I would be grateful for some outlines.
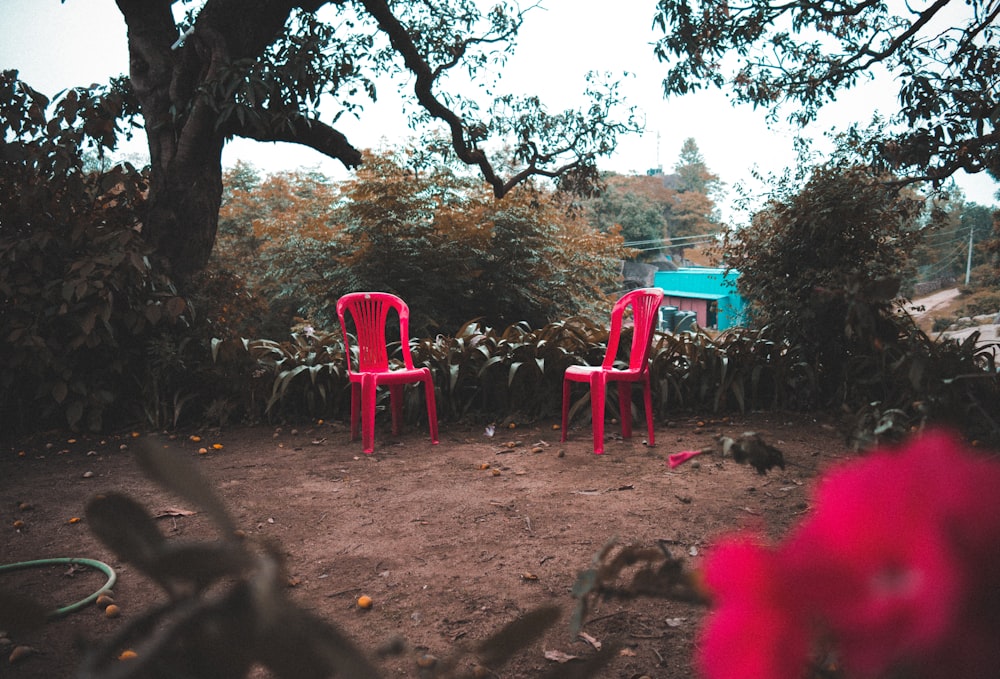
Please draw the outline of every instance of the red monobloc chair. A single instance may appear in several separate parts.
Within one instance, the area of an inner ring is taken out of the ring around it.
[[[389,385],[393,435],[398,435],[402,418],[403,388],[406,384],[422,382],[425,387],[430,433],[433,445],[439,443],[433,380],[429,368],[414,368],[409,345],[409,308],[403,300],[393,294],[378,292],[358,292],[344,295],[337,301],[337,312],[343,332],[347,367],[352,390],[351,413],[351,440],[357,439],[359,414],[361,419],[363,451],[367,454],[373,453],[376,404],[376,392],[379,385]],[[390,369],[386,335],[388,315],[393,309],[398,315],[400,338],[404,368]],[[357,366],[351,364],[352,347],[346,321],[347,313],[352,317],[356,332],[358,355]]]
[[[655,445],[649,370],[649,357],[652,338],[664,292],[658,288],[644,288],[631,291],[620,298],[613,307],[607,348],[602,366],[570,366],[565,372],[563,386],[562,413],[562,441],[566,442],[571,386],[573,382],[589,383],[592,412],[592,424],[595,454],[604,453],[604,417],[607,382],[618,382],[618,392],[623,438],[631,438],[631,385],[636,382],[642,382],[648,433],[648,444]],[[634,327],[628,368],[615,368],[614,364],[618,351],[624,312],[631,306]]]

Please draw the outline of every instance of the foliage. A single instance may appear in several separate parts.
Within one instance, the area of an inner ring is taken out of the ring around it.
[[[597,227],[605,231],[616,225],[620,225],[623,238],[639,250],[646,250],[650,244],[658,248],[667,234],[667,224],[664,215],[666,201],[672,200],[673,192],[663,185],[662,178],[641,176],[629,177],[617,175],[604,175],[605,190],[595,197],[587,201],[590,217]]]
[[[992,224],[989,235],[983,238],[977,249],[983,254],[984,262],[973,273],[974,284],[986,288],[1000,288],[1000,210],[994,210],[991,215]]]
[[[604,231],[614,224],[620,224],[626,242],[641,252],[651,253],[639,259],[656,259],[656,254],[668,248],[682,258],[693,237],[718,232],[719,228],[714,197],[719,193],[720,181],[707,168],[694,139],[689,137],[684,143],[673,174],[664,175],[659,169],[650,171],[645,175],[620,175],[609,173],[602,177],[604,190],[584,203],[595,224]]]
[[[144,177],[127,163],[102,172],[85,172],[85,149],[113,149],[116,118],[127,104],[117,92],[103,88],[68,90],[54,105],[51,117],[47,115],[48,100],[17,79],[16,72],[6,71],[0,77],[0,339],[4,364],[0,386],[0,414],[10,430],[65,424],[98,430],[109,426],[109,412],[126,413],[134,395],[131,383],[145,362],[144,345],[167,326],[185,317],[186,301],[175,294],[170,282],[151,267],[136,216],[143,206],[148,186]]]
[[[796,409],[814,401],[817,388],[815,373],[799,347],[777,333],[772,326],[758,329],[735,327],[714,338],[699,331],[658,335],[651,357],[651,378],[659,417],[667,417],[678,409],[717,412],[777,409]]]
[[[751,313],[758,323],[770,325],[776,333],[803,350],[828,398],[837,393],[842,383],[844,366],[854,352],[868,353],[880,343],[893,341],[897,333],[891,306],[907,256],[919,234],[916,227],[924,202],[917,197],[888,187],[861,167],[833,163],[815,168],[805,185],[796,193],[790,182],[780,185],[764,210],[758,213],[748,227],[726,234],[727,265],[740,271],[739,290],[750,303]]]
[[[915,427],[931,424],[945,424],[983,442],[1000,442],[1000,422],[994,405],[1000,397],[1000,381],[997,370],[998,343],[981,342],[978,332],[963,340],[933,341],[905,315],[896,319],[898,335],[876,344],[867,352],[857,352],[846,365],[843,377],[843,405],[855,413],[855,421],[847,439],[856,447],[867,448],[884,441],[898,441]]]
[[[595,232],[563,202],[564,194],[532,186],[523,187],[500,202],[490,197],[480,183],[443,164],[398,156],[370,156],[353,181],[345,183],[331,213],[331,230],[321,239],[287,235],[282,243],[274,243],[261,255],[268,268],[261,287],[266,296],[293,301],[301,315],[320,325],[333,324],[332,310],[339,295],[357,290],[386,290],[402,296],[411,308],[414,334],[450,333],[470,318],[482,316],[486,323],[507,325],[523,320],[536,327],[555,317],[593,312],[594,303],[617,284],[622,250],[620,236]]]
[[[208,262],[215,241],[222,190],[220,154],[233,137],[302,144],[354,168],[362,162],[361,153],[335,125],[341,115],[363,116],[365,101],[377,99],[376,82],[397,78],[418,108],[411,116],[414,126],[433,121],[445,128],[451,152],[464,164],[476,168],[499,198],[533,176],[557,177],[570,172],[581,178],[592,172],[596,157],[612,152],[619,134],[638,129],[630,110],[625,109],[614,84],[592,80],[586,94],[590,103],[581,110],[549,114],[539,99],[498,94],[491,103],[481,94],[494,95],[487,86],[460,93],[445,91],[451,73],[462,70],[473,83],[489,84],[489,65],[507,55],[524,17],[516,4],[502,3],[485,10],[471,0],[401,3],[379,0],[359,2],[247,3],[219,0],[188,3],[178,40],[176,18],[170,8],[140,0],[122,0],[117,3],[127,25],[131,73],[126,85],[144,119],[151,159],[149,206],[144,219],[145,235],[182,285]],[[509,146],[518,166],[504,177],[487,152],[498,141]]]
[[[960,199],[960,194],[950,195],[933,198],[929,219],[922,229],[924,234],[920,242],[910,255],[917,274],[914,282],[963,280],[969,268],[982,266],[986,260],[983,243],[989,237],[992,222],[990,209],[974,203],[967,203]],[[972,249],[970,253],[970,237]]]
[[[865,136],[872,163],[897,174],[910,173],[905,180],[926,179],[941,181],[961,169],[973,173],[985,170],[1000,176],[1000,152],[995,117],[1000,94],[994,86],[1000,63],[996,5],[982,0],[948,0],[903,7],[884,0],[847,5],[835,2],[753,0],[738,6],[725,3],[702,3],[691,0],[659,0],[654,22],[665,34],[656,47],[657,58],[670,64],[663,86],[667,94],[683,94],[709,85],[726,89],[736,101],[770,108],[775,115],[781,103],[793,103],[790,119],[802,127],[814,120],[819,109],[843,91],[883,70],[898,82],[900,111],[892,121],[898,123],[893,134]]]
[[[608,328],[583,317],[573,317],[534,329],[522,322],[499,331],[476,319],[465,324],[453,336],[439,334],[431,338],[411,339],[411,353],[416,367],[429,367],[434,380],[439,418],[485,421],[531,421],[559,415],[563,374],[570,364],[598,365],[603,359],[608,341]],[[757,330],[735,328],[714,339],[699,330],[675,334],[658,332],[651,354],[651,383],[656,417],[667,418],[681,411],[743,412],[759,409],[798,409],[815,399],[815,377],[800,351],[785,340],[775,339],[768,328]],[[234,364],[231,372],[253,376],[254,394],[263,394],[255,403],[254,417],[284,420],[349,417],[349,388],[340,333],[323,333],[307,328],[281,343],[270,340],[227,340],[214,343],[219,370]],[[570,419],[589,414],[589,394],[581,393],[570,405]],[[409,402],[404,415],[411,424],[423,415],[418,391],[410,390],[416,400]],[[612,418],[618,413],[617,390],[608,390],[607,411]],[[390,346],[390,361],[402,364],[398,344]],[[628,363],[628,341],[621,342],[619,362]],[[378,394],[384,402],[389,393]]]
[[[960,315],[970,317],[980,315],[995,315],[1000,313],[1000,290],[981,290],[970,295],[962,300],[962,305],[959,311]]]
[[[768,327],[768,336],[787,342],[795,371],[784,370],[778,389],[794,381],[800,388],[794,392],[802,407],[834,405],[854,414],[855,420],[848,438],[855,446],[866,447],[881,440],[896,440],[912,427],[928,422],[946,422],[988,440],[1000,436],[1000,425],[992,407],[1000,389],[996,371],[996,344],[978,345],[979,335],[962,342],[934,342],[904,313],[895,311],[900,273],[906,271],[908,256],[922,237],[921,199],[897,190],[858,167],[833,163],[816,168],[800,192],[793,193],[786,184],[747,228],[727,234],[727,265],[740,270],[739,288],[749,302],[755,319]]]
[[[294,413],[300,417],[303,413],[311,418],[336,416],[345,413],[344,402],[349,403],[349,386],[342,340],[338,334],[315,334],[307,330],[300,333],[293,333],[289,341],[279,343],[269,340],[256,340],[245,344],[248,353],[262,366],[268,369],[273,375],[271,394],[265,405],[265,412],[272,417],[276,405],[280,403],[284,411]]]

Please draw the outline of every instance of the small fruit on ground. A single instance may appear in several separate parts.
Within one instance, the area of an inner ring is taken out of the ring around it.
[[[373,601],[371,597],[367,595],[361,595],[357,600],[357,606],[362,609],[372,609]]]

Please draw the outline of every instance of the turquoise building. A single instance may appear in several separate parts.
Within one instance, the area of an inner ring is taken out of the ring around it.
[[[671,314],[671,310],[694,312],[697,324],[703,328],[721,330],[746,324],[745,302],[735,287],[740,272],[733,270],[726,272],[724,268],[702,267],[686,267],[671,271],[657,271],[654,276],[654,286],[664,290],[664,298],[661,308],[661,327],[666,320],[663,316]]]

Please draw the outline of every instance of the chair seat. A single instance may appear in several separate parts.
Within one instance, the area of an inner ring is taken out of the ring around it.
[[[406,368],[394,369],[387,371],[364,371],[352,372],[349,376],[350,382],[359,382],[363,381],[365,375],[374,375],[379,384],[404,384],[431,378],[431,371],[425,367],[421,368],[407,369]]]
[[[564,375],[565,379],[580,382],[589,381],[596,373],[602,373],[608,375],[612,375],[614,380],[638,381],[643,378],[644,371],[640,369],[608,369],[601,366],[569,366],[566,370]]]

